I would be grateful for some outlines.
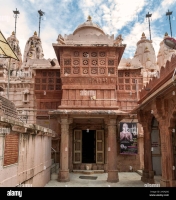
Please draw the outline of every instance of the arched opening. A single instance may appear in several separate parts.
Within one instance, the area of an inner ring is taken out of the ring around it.
[[[153,117],[151,124],[151,147],[152,159],[152,163],[153,167],[154,175],[158,175],[160,176],[162,175],[161,156],[161,148],[160,137],[159,124],[155,117]]]

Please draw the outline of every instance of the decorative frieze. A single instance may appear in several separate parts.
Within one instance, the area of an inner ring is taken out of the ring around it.
[[[104,77],[100,78],[96,77],[88,78],[84,77],[86,78],[75,78],[77,79],[68,77],[67,78],[65,77],[63,78],[62,79],[62,83],[65,84],[71,84],[72,86],[73,82],[75,84],[80,84],[87,85],[91,84],[95,85],[96,84],[116,84],[116,78],[112,78],[108,77],[109,78],[102,78]],[[83,73],[86,73],[84,74],[88,73],[88,68],[83,68]]]

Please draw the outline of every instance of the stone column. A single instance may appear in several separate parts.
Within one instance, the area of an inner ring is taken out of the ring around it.
[[[110,182],[118,182],[119,180],[117,166],[117,148],[116,131],[116,118],[112,118],[114,119],[108,119],[107,123],[108,129],[108,176],[107,181]]]
[[[172,129],[169,129],[167,125],[163,124],[165,123],[163,122],[158,123],[162,125],[158,126],[160,127],[161,143],[162,161],[162,177],[160,181],[160,186],[163,187],[176,187],[176,182],[174,174],[173,166],[174,166],[173,154],[172,137]]]
[[[148,123],[142,124],[143,125],[144,135],[144,168],[143,173],[141,178],[141,182],[142,181],[146,183],[150,183],[150,184],[154,183],[154,173],[152,164],[152,160],[151,145],[151,137],[150,128]]]
[[[69,175],[68,162],[68,158],[69,154],[68,156],[69,148],[69,124],[71,123],[67,116],[61,116],[61,147],[60,152],[61,150],[60,164],[60,168],[58,177],[58,181],[61,182],[66,182],[70,181]]]

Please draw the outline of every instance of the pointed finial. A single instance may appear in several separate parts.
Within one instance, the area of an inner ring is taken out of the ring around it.
[[[34,35],[37,36],[37,32],[35,30]]]
[[[87,19],[89,21],[93,20],[92,19],[90,15],[89,15]]]
[[[13,30],[12,35],[15,35],[15,32]]]
[[[166,31],[165,36],[168,36],[168,33]]]
[[[145,35],[144,31],[142,34],[143,38]]]

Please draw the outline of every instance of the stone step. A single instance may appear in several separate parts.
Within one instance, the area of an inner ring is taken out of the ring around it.
[[[80,173],[87,174],[91,174],[104,173],[104,170],[73,170],[74,173]]]

